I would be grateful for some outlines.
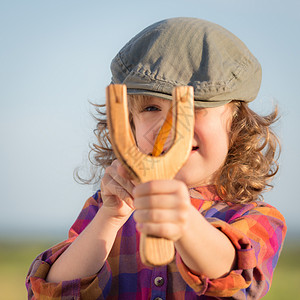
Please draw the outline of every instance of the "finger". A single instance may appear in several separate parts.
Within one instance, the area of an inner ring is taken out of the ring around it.
[[[139,182],[136,177],[132,176],[134,175],[128,171],[124,166],[125,165],[120,165],[117,170],[118,174],[122,177],[130,181],[133,184],[134,188]]]
[[[105,174],[103,177],[101,184],[101,190],[102,190],[104,195],[115,195],[122,199],[126,197],[132,197],[123,187],[108,174]]]
[[[118,173],[118,169],[119,165],[115,163],[114,165],[114,162],[111,166],[106,169],[106,174],[109,174],[113,180],[119,184],[121,186],[132,196],[134,185],[131,181],[125,178]]]
[[[107,208],[108,207],[115,208],[120,206],[121,200],[117,197],[114,195],[104,195],[101,190],[101,195],[102,199],[105,199],[105,201],[103,202]]]
[[[160,237],[175,241],[176,241],[181,238],[182,234],[181,231],[178,226],[173,223],[168,223],[161,225],[162,224],[146,223],[138,223],[136,227],[138,231],[147,235],[152,236]]]
[[[186,185],[181,181],[173,179],[171,180],[155,180],[140,184],[135,187],[133,191],[133,195],[134,197],[138,197],[145,196],[151,194],[168,194],[175,193],[184,195],[188,194],[188,190]]]
[[[183,224],[187,223],[188,214],[187,211],[172,210],[164,209],[157,209],[153,210],[136,210],[134,214],[134,218],[137,223],[170,223],[179,224],[183,225]]]
[[[134,200],[134,206],[138,209],[149,209],[153,208],[160,209],[175,209],[184,207],[186,205],[186,201],[179,197],[174,196],[174,194],[168,194],[160,195],[162,194],[157,194],[155,195],[151,195],[136,197]]]
[[[134,209],[133,200],[133,199],[132,195],[127,192],[123,187],[108,174],[106,172],[103,177],[101,183],[101,194],[105,196],[116,196],[120,199],[126,202],[130,207]]]
[[[121,164],[119,166],[118,164],[117,171],[119,174],[121,176],[131,181],[132,181],[136,178],[125,168],[125,166]]]

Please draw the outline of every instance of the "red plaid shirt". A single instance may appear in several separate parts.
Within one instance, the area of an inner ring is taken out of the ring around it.
[[[119,231],[107,261],[99,272],[90,277],[56,283],[49,283],[44,281],[51,266],[62,252],[69,246],[84,229],[94,217],[102,203],[99,192],[87,200],[78,218],[69,231],[69,239],[51,248],[38,256],[31,265],[26,282],[29,299],[107,299],[111,300],[118,299],[140,300],[147,299],[220,299],[228,297],[232,299],[247,299],[251,295],[252,299],[259,299],[265,295],[270,288],[273,272],[278,260],[286,232],[286,225],[283,217],[274,207],[259,201],[246,204],[235,204],[222,201],[217,195],[213,186],[190,189],[192,203],[206,219],[210,223],[227,235],[236,249],[237,257],[237,267],[226,276],[212,280],[206,277],[193,274],[182,261],[178,253],[170,265],[153,268],[142,265],[139,254],[139,234],[136,230],[132,215]]]

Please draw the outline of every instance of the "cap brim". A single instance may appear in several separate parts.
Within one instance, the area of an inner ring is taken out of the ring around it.
[[[168,100],[172,100],[172,95],[157,92],[148,90],[138,89],[127,89],[127,94],[130,95],[145,95],[149,96],[156,97]],[[230,100],[220,100],[218,101],[214,100],[212,101],[208,100],[196,99],[196,96],[194,99],[194,106],[198,108],[205,108],[216,107],[224,105],[230,102],[232,101]]]

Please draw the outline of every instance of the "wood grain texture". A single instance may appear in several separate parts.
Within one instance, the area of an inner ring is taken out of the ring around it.
[[[108,125],[112,147],[117,158],[123,163],[125,167],[137,181],[142,182],[158,179],[172,179],[180,169],[190,155],[194,130],[194,123],[193,88],[185,86],[175,87],[173,93],[172,111],[173,113],[174,138],[172,146],[165,154],[156,157],[147,155],[139,151],[136,145],[130,126],[128,117],[127,90],[125,85],[115,85],[111,84],[106,89],[106,98]],[[140,253],[142,262],[147,265],[154,266],[158,266],[167,264],[173,260],[175,252],[173,242],[163,238],[148,236],[141,234],[140,245]]]

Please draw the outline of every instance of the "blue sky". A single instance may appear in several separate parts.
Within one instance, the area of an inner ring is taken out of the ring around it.
[[[78,166],[87,166],[88,144],[95,142],[92,131],[95,124],[90,114],[94,111],[89,102],[104,103],[105,88],[110,82],[110,61],[124,44],[133,36],[145,27],[161,19],[182,16],[203,18],[222,25],[242,39],[262,64],[263,80],[259,96],[251,106],[257,111],[263,113],[270,111],[275,103],[280,106],[281,120],[275,128],[282,142],[281,170],[274,183],[275,188],[264,196],[266,201],[278,208],[286,218],[290,232],[300,232],[298,180],[300,163],[299,147],[300,103],[298,94],[300,62],[299,55],[300,1],[235,0],[187,1],[168,0],[136,1],[86,1],[70,0],[32,1],[0,1],[0,136],[1,140],[0,153],[0,199],[1,203],[0,236],[12,232],[53,234],[59,232],[66,232],[76,217],[85,201],[98,187],[78,185],[73,179],[73,170]]]

